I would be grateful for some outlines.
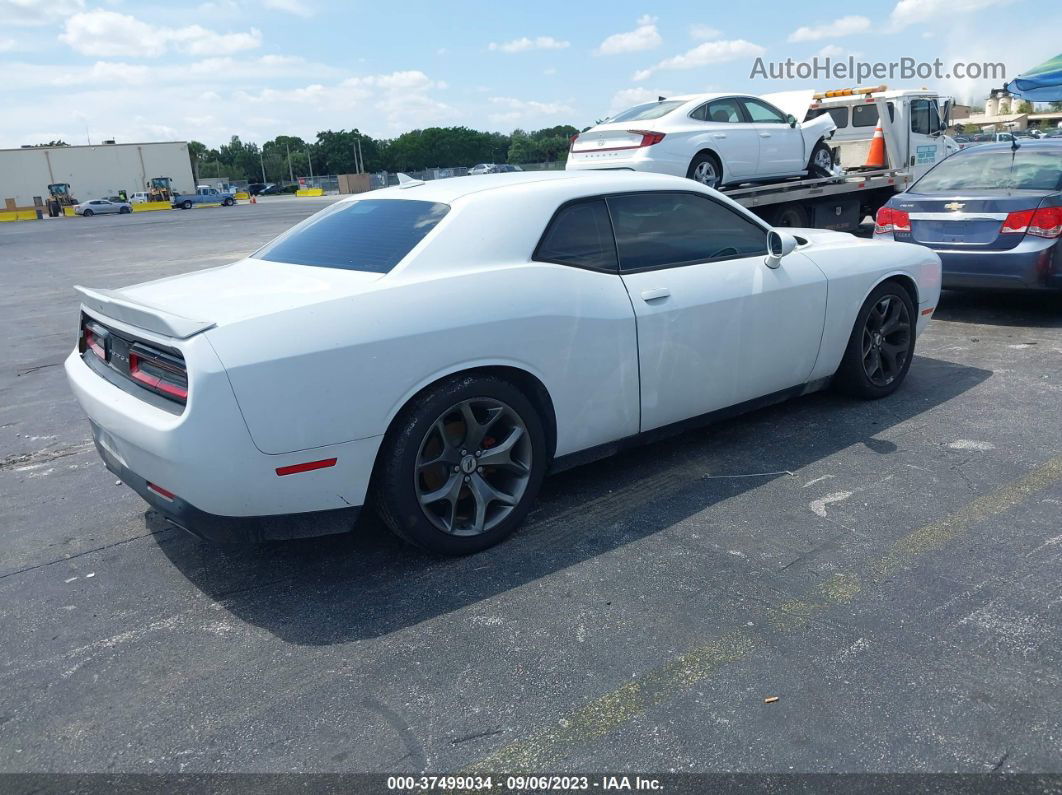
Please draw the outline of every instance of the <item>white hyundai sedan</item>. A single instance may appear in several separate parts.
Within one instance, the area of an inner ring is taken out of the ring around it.
[[[734,183],[803,176],[830,177],[834,157],[827,142],[837,127],[828,113],[802,123],[812,99],[813,91],[794,91],[761,97],[727,94],[702,94],[665,98],[628,109],[573,137],[566,166],[567,170],[625,169],[683,176],[714,188]]]
[[[683,179],[653,174],[541,172],[410,183],[337,202],[234,264],[114,290],[81,288],[80,343],[64,364],[74,392],[89,417],[95,442],[107,467],[173,523],[207,539],[230,541],[309,536],[349,530],[367,499],[397,534],[432,551],[455,554],[479,551],[502,540],[523,521],[546,473],[700,422],[834,384],[851,394],[873,399],[893,393],[909,371],[916,338],[929,321],[940,291],[940,259],[926,248],[813,230],[775,230],[719,193]]]

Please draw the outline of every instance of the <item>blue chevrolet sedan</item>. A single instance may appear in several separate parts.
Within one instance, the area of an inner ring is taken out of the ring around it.
[[[935,251],[942,259],[944,288],[1062,290],[1062,140],[1027,141],[971,146],[940,162],[907,190],[892,197],[876,214],[874,236],[923,245]]]

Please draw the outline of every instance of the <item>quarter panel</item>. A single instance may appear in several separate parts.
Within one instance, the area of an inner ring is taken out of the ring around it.
[[[471,367],[496,364],[519,367],[539,377],[549,392],[556,411],[558,456],[638,432],[638,368],[633,310],[619,276],[558,265],[523,263],[491,270],[471,271],[433,279],[400,282],[368,293],[213,329],[207,335],[225,366],[254,443],[264,452],[280,453],[340,443],[382,434],[408,398],[434,379]]]

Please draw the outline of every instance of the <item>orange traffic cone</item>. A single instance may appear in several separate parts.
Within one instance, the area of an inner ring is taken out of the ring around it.
[[[252,204],[256,204],[256,197],[253,193],[250,197],[250,203]]]
[[[879,121],[875,129],[873,137],[871,141],[866,162],[863,167],[866,169],[883,169],[887,167],[886,160],[885,144],[882,127]]]

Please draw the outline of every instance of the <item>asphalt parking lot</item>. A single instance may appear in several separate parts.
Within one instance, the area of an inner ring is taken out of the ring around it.
[[[435,559],[404,546],[369,517],[350,535],[230,550],[211,547],[163,524],[98,462],[86,422],[65,384],[61,362],[74,343],[78,303],[70,285],[113,287],[232,261],[328,202],[292,198],[230,208],[0,225],[0,336],[0,771],[293,771],[898,771],[983,772],[1062,771],[1062,620],[1062,422],[1062,299],[945,294],[903,389],[884,401],[863,404],[823,392],[555,476],[523,530],[496,549],[465,559]]]

